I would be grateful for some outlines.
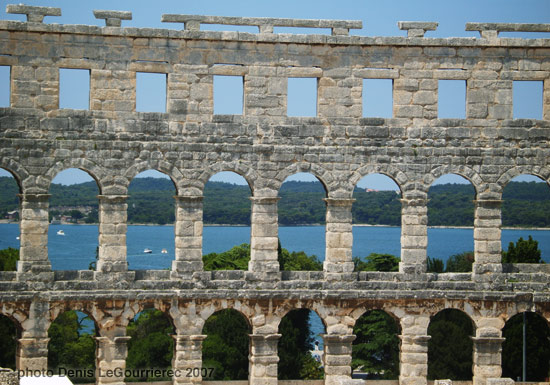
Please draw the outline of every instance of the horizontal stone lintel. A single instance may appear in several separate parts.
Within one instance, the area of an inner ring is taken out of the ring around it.
[[[509,32],[550,32],[550,24],[519,23],[489,23],[471,22],[467,22],[466,25],[466,31],[486,31]]]
[[[275,18],[249,17],[232,17],[216,16],[196,15],[174,14],[162,14],[161,22],[184,23],[186,29],[196,30],[200,29],[200,24],[212,24],[227,25],[250,26],[257,26],[261,32],[264,30],[269,33],[273,32],[272,27],[279,27],[315,28],[348,29],[362,29],[362,21],[356,20],[339,20],[297,19]]]
[[[35,22],[42,23],[44,16],[61,16],[61,8],[50,7],[30,6],[22,4],[8,4],[6,7],[6,12],[13,14],[23,14],[27,15],[27,22]]]

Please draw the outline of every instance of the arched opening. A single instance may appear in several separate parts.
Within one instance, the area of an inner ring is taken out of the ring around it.
[[[428,246],[427,250],[428,260],[428,272],[471,272],[474,259],[474,240],[473,233],[475,188],[468,179],[455,174],[446,174],[437,179],[430,187],[428,194]],[[453,238],[453,242],[448,241]]]
[[[6,316],[0,314],[0,341],[2,341],[2,349],[0,349],[0,368],[8,368],[14,370],[16,369],[16,356],[18,341],[21,333],[20,329],[13,320]]]
[[[323,183],[312,174],[300,172],[286,178],[279,191],[278,214],[280,247],[279,252],[280,271],[291,270],[318,271],[322,270],[322,262],[325,258],[325,234],[326,206],[323,199],[327,197],[327,192]]]
[[[353,331],[357,338],[353,341],[352,354],[352,378],[395,380],[399,378],[399,362],[400,340],[399,341],[400,328],[398,322],[391,316],[383,310],[370,310],[363,314],[356,322]]]
[[[473,342],[471,338],[474,334],[474,322],[463,312],[456,309],[445,309],[436,314],[431,320],[428,329],[428,333],[431,337],[428,343],[428,380],[443,379],[449,379],[459,381],[468,381],[472,380],[473,351]]]
[[[362,178],[357,184],[353,192],[354,201],[352,209],[353,221],[353,247],[352,252],[355,271],[398,271],[399,267],[401,228],[401,190],[394,180],[384,174],[371,174]]]
[[[324,377],[322,350],[323,350],[322,341],[318,336],[325,333],[326,329],[320,318],[315,312],[305,308],[290,310],[283,318],[279,324],[278,333],[282,335],[278,342],[278,354],[279,358],[278,369],[278,380],[292,380],[296,379],[309,380],[320,379]]]
[[[128,189],[128,202],[127,252],[128,268],[135,270],[154,270],[169,269],[175,257],[174,225],[175,219],[175,208],[174,197],[176,193],[175,185],[167,175],[155,170],[147,170],[133,178]]]
[[[548,381],[550,374],[550,330],[548,321],[535,312],[525,312],[517,314],[509,319],[506,323],[502,332],[505,339],[502,346],[502,376],[510,378],[519,381],[528,381],[537,382]],[[523,353],[525,345],[525,351],[526,379],[523,378]],[[525,341],[524,338],[524,324],[525,326]]]
[[[91,318],[81,311],[70,310],[59,314],[49,327],[48,332],[48,336],[50,339],[48,343],[48,367],[55,373],[62,373],[67,369],[76,369],[68,374],[68,377],[75,383],[93,383],[95,378],[96,348],[96,344],[94,338],[97,334],[97,329],[95,323]]]
[[[94,269],[98,254],[98,196],[100,192],[96,181],[86,172],[80,169],[70,168],[62,171],[56,175],[50,186],[49,217],[50,223],[48,231],[48,255],[54,270],[83,270]]]
[[[174,351],[174,341],[172,335],[174,335],[174,327],[169,317],[161,311],[153,308],[143,310],[139,313],[131,320],[126,329],[126,335],[131,337],[127,344],[128,352],[126,362],[127,375],[125,382],[148,381],[166,381],[173,380],[169,377],[163,377],[162,373],[166,374],[167,370],[171,368]],[[161,374],[148,371],[142,371],[138,369],[154,369],[159,369]]]
[[[247,270],[250,257],[250,242],[251,190],[244,177],[234,172],[225,171],[213,175],[205,185],[203,196],[203,221],[204,225],[203,236],[203,256],[204,270]]]
[[[502,216],[502,224],[503,228],[501,236],[503,255],[503,263],[537,263],[541,261],[550,262],[550,222],[550,189],[547,183],[538,177],[531,175],[520,175],[511,180],[503,189]]]
[[[11,173],[1,168],[0,169],[0,233],[2,236],[0,239],[0,271],[15,271],[17,268],[17,261],[19,258],[20,237],[19,220],[20,207],[19,200],[17,195],[21,192],[19,185]]]
[[[207,319],[203,328],[203,334],[207,336],[202,345],[202,366],[204,370],[202,371],[203,379],[216,381],[247,380],[249,372],[249,335],[251,332],[251,328],[246,318],[239,311],[232,309],[225,309],[216,312]]]

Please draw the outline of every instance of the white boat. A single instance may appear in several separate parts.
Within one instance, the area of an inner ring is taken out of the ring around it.
[[[16,240],[20,240],[20,237],[18,236],[17,235]]]
[[[57,236],[58,235],[64,236],[65,234],[63,230],[58,230],[57,232]]]
[[[146,253],[152,253],[152,250],[148,248],[145,248],[143,252]]]
[[[163,248],[161,252],[163,254],[167,254],[167,252],[168,254],[167,249]]]

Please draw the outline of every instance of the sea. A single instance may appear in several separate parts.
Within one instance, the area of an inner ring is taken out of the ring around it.
[[[49,228],[48,241],[48,252],[53,270],[87,270],[90,263],[95,260],[98,241],[98,225],[57,225],[51,224]],[[127,258],[130,269],[169,269],[174,258],[174,226],[140,225],[129,225],[127,232]],[[401,227],[369,226],[353,226],[353,241],[352,256],[364,258],[371,253],[385,253],[400,256]],[[450,256],[474,249],[473,228],[428,228],[428,256],[446,261]],[[325,226],[320,226],[279,227],[279,236],[282,247],[290,251],[304,251],[309,255],[315,255],[322,261],[325,257]],[[230,249],[234,246],[250,242],[250,226],[205,226],[203,232],[203,253],[222,252]],[[506,251],[510,242],[516,242],[521,236],[526,240],[530,235],[538,242],[542,257],[546,263],[550,263],[550,229],[502,229],[502,247]],[[19,225],[15,223],[0,223],[0,249],[19,248]],[[311,312],[310,323],[313,337],[319,341],[322,350],[322,335],[325,327],[315,312]],[[63,231],[64,235],[58,235],[59,230]],[[152,253],[143,253],[146,248]],[[161,253],[164,248],[168,253]]]

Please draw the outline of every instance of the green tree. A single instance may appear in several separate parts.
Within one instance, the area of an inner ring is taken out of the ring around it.
[[[17,263],[19,259],[19,249],[8,248],[6,249],[0,250],[0,271],[16,271]]]
[[[248,270],[248,263],[250,259],[250,245],[245,243],[234,247],[227,251],[220,253],[210,253],[203,256],[203,260],[204,270]]]
[[[538,242],[532,239],[530,234],[528,240],[524,240],[521,236],[515,244],[512,242],[509,243],[508,250],[502,252],[502,257],[503,263],[541,263],[541,252],[538,248]]]
[[[371,253],[364,261],[357,257],[353,258],[354,266],[354,271],[371,271],[390,272],[394,272],[399,271],[399,265],[400,259],[390,254],[385,254]]]
[[[357,321],[352,332],[356,335],[352,349],[352,369],[360,369],[363,373],[368,373],[370,379],[398,379],[399,373],[399,341],[398,337],[399,329],[392,317],[382,310],[372,310],[361,316]]]
[[[89,370],[91,371],[95,369],[95,359],[96,349],[94,340],[95,332],[91,333],[85,332],[84,324],[85,320],[90,318],[80,316],[76,311],[66,311],[58,316],[50,326],[48,333],[50,340],[48,344],[48,367],[56,371],[61,367],[66,368]],[[71,377],[72,382],[90,382],[91,377],[81,378],[77,378]]]
[[[279,334],[282,335],[278,343],[279,362],[278,367],[278,378],[282,380],[289,379],[320,379],[323,375],[323,371],[318,362],[311,356],[310,352],[313,348],[313,339],[311,336],[309,325],[310,309],[301,309],[291,310],[281,321],[279,327]]]
[[[526,336],[527,348],[526,346],[527,381],[544,381],[549,376],[550,368],[550,330],[547,321],[537,314],[532,312],[526,312]],[[521,378],[522,374],[523,346],[523,314],[517,314],[508,320],[503,329],[503,336],[505,340],[502,346],[502,363],[503,377],[508,377],[514,379]]]
[[[16,369],[16,356],[17,340],[19,336],[19,333],[14,322],[9,318],[0,314],[0,340],[2,344],[2,349],[0,349],[0,367],[5,368]]]
[[[472,267],[474,260],[474,252],[469,251],[450,256],[447,261],[446,268],[446,272],[472,272]]]
[[[427,270],[428,272],[437,273],[443,273],[444,269],[444,263],[441,259],[428,257],[427,260]]]
[[[431,337],[428,343],[428,379],[449,379],[459,381],[470,381],[472,378],[472,367],[473,343],[470,337],[473,335],[473,324],[469,317],[461,311],[454,309],[446,309],[435,315],[431,321],[428,328],[428,333]]]
[[[249,355],[249,335],[251,331],[246,319],[237,311],[232,309],[227,309],[216,312],[208,318],[204,325],[203,332],[207,337],[204,341],[202,346],[203,368],[213,368],[212,377],[208,380],[246,380],[248,377]]]
[[[128,354],[126,362],[127,369],[167,369],[171,367],[171,363],[174,347],[174,342],[171,336],[173,333],[173,327],[170,321],[166,315],[160,311],[155,309],[147,309],[138,314],[137,318],[131,321],[127,327],[126,332],[128,336],[132,337],[128,342]],[[126,381],[142,381],[153,380],[157,381],[164,380],[157,377],[152,378],[127,378]]]

